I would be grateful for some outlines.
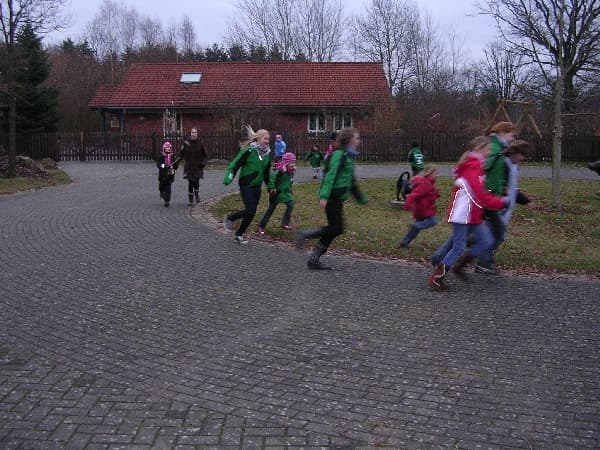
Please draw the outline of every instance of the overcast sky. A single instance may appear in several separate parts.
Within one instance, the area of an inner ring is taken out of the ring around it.
[[[161,19],[165,28],[169,23],[180,22],[184,14],[188,15],[194,23],[199,43],[203,48],[216,42],[223,43],[228,21],[238,11],[235,0],[122,0],[123,4],[132,7],[142,14]],[[483,48],[494,39],[495,31],[490,18],[476,14],[475,0],[415,0],[422,11],[428,10],[441,30],[440,35],[444,36],[454,27],[462,37],[464,49],[474,58],[481,57]],[[61,32],[55,32],[47,37],[46,43],[59,42],[67,36],[77,41],[84,31],[86,24],[92,21],[103,0],[67,0],[66,7],[72,18],[70,26]],[[348,13],[360,13],[371,0],[343,0],[344,10]]]

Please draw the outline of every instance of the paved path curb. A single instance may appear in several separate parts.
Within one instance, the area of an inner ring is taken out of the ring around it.
[[[305,271],[305,255],[283,248],[255,243],[239,247],[228,235],[194,219],[185,203],[184,184],[178,177],[172,208],[162,208],[155,186],[155,170],[150,162],[65,164],[64,168],[77,180],[72,185],[0,197],[0,448],[160,448],[513,448],[600,448],[600,317],[597,281],[541,281],[533,279],[472,277],[471,284],[451,280],[456,289],[447,296],[423,289],[424,269],[333,255],[337,271],[326,274]],[[201,185],[203,200],[236,188],[221,186],[222,171],[210,171]],[[386,171],[363,165],[359,176],[375,176]]]

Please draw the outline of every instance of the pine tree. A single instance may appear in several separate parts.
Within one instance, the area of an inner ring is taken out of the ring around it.
[[[56,89],[44,86],[50,70],[47,53],[42,47],[41,40],[35,33],[33,29],[29,24],[25,24],[17,34],[16,43],[17,57],[20,63],[15,72],[17,107],[17,132],[49,132],[56,131],[56,125],[58,121],[57,109],[58,105],[58,93]]]

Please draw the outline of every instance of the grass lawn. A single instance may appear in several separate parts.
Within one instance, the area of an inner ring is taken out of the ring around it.
[[[0,177],[0,195],[7,194],[11,194],[20,191],[43,188],[43,187],[54,186],[71,183],[72,181],[67,174],[60,170],[47,170],[50,176],[49,178],[18,177],[12,178]]]
[[[527,206],[517,205],[508,229],[507,241],[501,246],[497,256],[497,262],[500,267],[521,273],[534,272],[581,274],[600,277],[600,200],[594,193],[599,190],[597,182],[586,180],[561,180],[562,211],[555,211],[551,206],[551,180],[520,178],[520,187],[533,201]],[[346,232],[333,242],[332,251],[356,252],[384,259],[402,259],[427,263],[430,256],[450,234],[451,229],[445,218],[452,180],[442,177],[436,182],[442,196],[438,201],[438,218],[440,222],[436,227],[422,232],[408,250],[395,248],[413,220],[410,212],[392,208],[390,202],[395,198],[395,180],[360,180],[360,187],[371,201],[362,207],[352,200],[345,205]],[[319,184],[315,182],[294,185],[295,206],[291,221],[295,228],[305,229],[326,223],[324,213],[318,206],[317,192]],[[278,227],[285,207],[280,204],[268,224],[266,232],[272,239],[293,241],[293,234]],[[213,206],[213,214],[220,219],[224,214],[243,207],[238,194],[225,197]],[[256,218],[250,228],[253,232],[267,205],[267,195],[263,195]]]

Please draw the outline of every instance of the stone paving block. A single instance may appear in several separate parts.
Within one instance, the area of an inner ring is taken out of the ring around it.
[[[599,448],[600,361],[588,349],[598,342],[600,315],[595,301],[600,282],[580,279],[548,280],[503,276],[493,280],[473,275],[468,284],[449,279],[454,290],[445,296],[423,288],[429,268],[416,264],[381,262],[340,254],[334,247],[326,256],[337,268],[325,278],[305,271],[306,255],[252,236],[246,249],[232,244],[206,210],[214,196],[237,191],[237,186],[222,187],[222,171],[207,171],[201,185],[203,203],[193,208],[186,207],[185,182],[176,178],[172,208],[165,209],[156,199],[156,170],[152,162],[66,164],[76,184],[0,198],[0,284],[11,300],[0,297],[0,321],[14,325],[0,330],[0,448],[219,448],[441,448],[547,448],[558,447]],[[361,176],[378,177],[398,168],[361,166]],[[298,170],[297,181],[310,181],[310,172]],[[164,244],[164,230],[178,237]],[[285,280],[274,288],[273,279],[283,273]],[[353,207],[348,205],[348,222],[352,222]]]

